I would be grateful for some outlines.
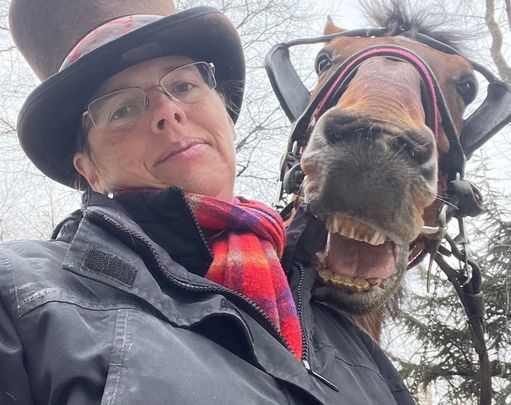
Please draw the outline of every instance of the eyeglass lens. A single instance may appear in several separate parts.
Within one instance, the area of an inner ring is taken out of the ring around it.
[[[97,128],[108,131],[125,130],[132,128],[147,108],[148,104],[146,92],[157,87],[161,88],[167,96],[177,102],[188,104],[194,103],[216,86],[213,68],[205,62],[198,62],[182,66],[165,74],[160,80],[159,86],[151,86],[145,89],[135,87],[118,90],[97,98],[90,103],[88,109],[90,117]]]

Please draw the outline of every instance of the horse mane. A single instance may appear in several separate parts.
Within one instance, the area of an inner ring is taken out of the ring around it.
[[[380,27],[384,27],[388,29],[390,35],[396,35],[403,32],[407,32],[412,39],[419,33],[429,36],[454,48],[459,51],[464,51],[463,43],[470,35],[454,28],[455,22],[446,9],[436,2],[432,7],[431,2],[407,0],[360,0],[361,7],[370,23]]]

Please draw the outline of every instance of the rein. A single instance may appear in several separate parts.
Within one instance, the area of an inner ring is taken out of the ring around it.
[[[420,75],[424,88],[423,102],[426,115],[426,123],[438,141],[440,134],[440,124],[449,142],[448,158],[441,162],[443,171],[447,174],[446,202],[441,204],[438,211],[437,226],[431,227],[425,226],[417,241],[424,242],[426,247],[409,265],[418,264],[426,254],[430,254],[427,283],[428,291],[431,267],[435,261],[453,285],[459,297],[469,321],[472,343],[479,357],[480,405],[491,405],[491,381],[492,373],[484,336],[484,302],[481,290],[481,269],[469,256],[466,247],[468,241],[465,230],[464,217],[479,215],[482,211],[482,196],[475,186],[463,179],[465,163],[468,156],[511,120],[511,88],[497,78],[486,68],[469,60],[472,66],[489,81],[488,94],[482,105],[465,121],[461,137],[458,137],[447,103],[432,69],[418,54],[404,47],[391,45],[370,47],[360,51],[341,64],[329,78],[313,99],[309,101],[310,94],[301,82],[289,59],[289,46],[326,42],[340,36],[363,37],[394,35],[410,36],[405,32],[391,33],[385,28],[348,31],[314,38],[301,39],[277,45],[271,50],[266,59],[266,68],[273,88],[283,108],[290,119],[294,121],[286,155],[282,161],[281,174],[281,185],[276,206],[284,209],[282,213],[289,212],[293,202],[285,208],[282,204],[284,194],[294,194],[298,192],[304,177],[300,167],[301,155],[319,118],[340,99],[361,63],[373,57],[382,56],[407,62],[414,66]],[[443,52],[463,56],[456,49],[425,35],[416,33],[412,38]],[[453,217],[457,220],[459,234],[453,239],[447,232],[447,225]],[[459,263],[458,270],[451,266],[444,257],[455,257]],[[441,244],[445,240],[448,248]]]

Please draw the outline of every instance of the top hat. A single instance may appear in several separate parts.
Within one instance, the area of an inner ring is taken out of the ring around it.
[[[83,111],[101,83],[113,75],[133,65],[154,58],[169,55],[183,55],[199,61],[213,62],[216,68],[216,78],[225,95],[231,116],[235,122],[241,106],[245,73],[244,57],[238,33],[227,17],[212,7],[197,7],[176,13],[172,0],[12,0],[9,13],[11,31],[16,44],[42,82],[28,97],[19,113],[17,129],[20,144],[31,161],[47,176],[65,185],[73,187],[76,174],[72,161],[76,143],[76,137],[81,129]]]

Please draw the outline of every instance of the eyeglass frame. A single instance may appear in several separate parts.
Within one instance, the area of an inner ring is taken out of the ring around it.
[[[163,79],[173,72],[183,68],[195,65],[204,65],[211,74],[213,82],[213,86],[208,86],[210,90],[215,89],[218,85],[215,74],[216,70],[215,65],[211,62],[197,61],[179,66],[167,72],[162,76],[160,78],[158,84],[154,84],[146,88],[142,88],[137,86],[123,88],[109,92],[92,100],[88,103],[87,108],[82,115],[82,127],[85,132],[89,129],[86,124],[87,117],[97,129],[98,127],[93,118],[90,107],[99,100],[101,100],[115,93],[130,89],[140,89],[144,94],[144,105],[146,112],[149,106],[149,101],[147,96],[147,92],[156,88],[160,88],[165,95],[175,102],[183,102],[170,93],[162,84]]]

